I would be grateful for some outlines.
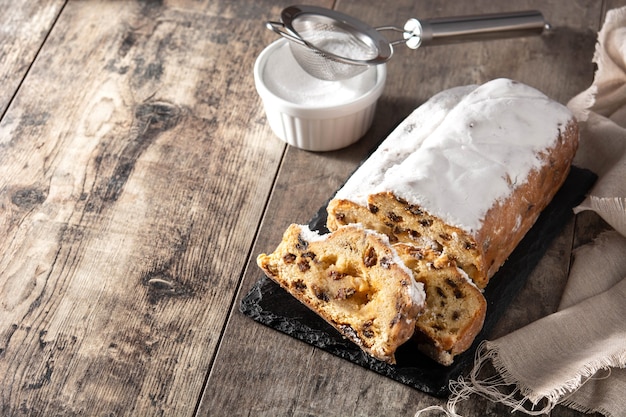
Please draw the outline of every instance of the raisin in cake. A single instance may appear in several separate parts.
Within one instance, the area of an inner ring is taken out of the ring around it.
[[[332,231],[345,224],[358,223],[389,236],[392,243],[405,242],[440,251],[456,262],[480,288],[484,288],[532,225],[565,180],[578,144],[578,127],[572,113],[565,107],[531,87],[508,79],[497,79],[478,86],[459,87],[439,93],[407,117],[349,179],[328,204],[328,228]]]
[[[273,280],[372,356],[387,363],[395,363],[394,355],[396,348],[407,341],[414,333],[416,320],[423,307],[425,295],[421,284],[414,280],[412,271],[406,267],[385,236],[356,225],[344,226],[331,234],[321,235],[311,231],[308,227],[294,224],[287,229],[280,244],[272,254],[260,254],[256,262],[269,278]]]
[[[432,249],[419,247],[403,243],[393,245],[402,260],[414,273],[415,279],[423,284],[426,295],[426,303],[423,313],[416,319],[416,332],[412,338],[418,349],[443,365],[449,365],[453,363],[455,356],[467,350],[483,327],[486,311],[486,301],[482,293],[469,278],[466,274],[444,255],[439,254]]]

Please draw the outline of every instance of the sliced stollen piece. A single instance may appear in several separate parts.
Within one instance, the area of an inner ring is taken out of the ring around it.
[[[285,232],[281,242],[272,255],[260,254],[256,262],[266,275],[315,312],[363,350],[377,359],[394,364],[396,348],[411,338],[415,330],[415,321],[423,308],[425,295],[422,284],[414,280],[412,271],[406,267],[385,236],[365,229],[358,224],[339,228],[331,234],[320,235],[305,226],[292,224]]]
[[[508,79],[497,79],[484,84],[453,88],[439,93],[408,116],[355,172],[329,203],[327,226],[331,231],[345,224],[358,223],[388,235],[392,243],[405,242],[439,250],[455,261],[480,288],[484,288],[533,224],[567,177],[578,143],[578,128],[576,120],[568,109],[531,87]]]
[[[426,305],[423,312],[416,321],[416,331],[413,337],[418,349],[443,365],[451,365],[455,357],[469,348],[482,328],[485,319],[487,303],[482,293],[469,278],[454,262],[430,249],[403,243],[393,245],[403,262],[412,270],[417,281],[423,283],[426,294]]]

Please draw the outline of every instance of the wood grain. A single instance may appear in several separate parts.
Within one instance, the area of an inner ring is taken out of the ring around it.
[[[13,96],[26,75],[29,68],[50,31],[66,0],[46,0],[26,1],[16,7],[13,1],[7,0],[0,0],[0,57],[0,108],[0,116],[4,114]]]
[[[522,80],[564,103],[592,82],[595,35],[608,9],[625,4],[619,0],[549,0],[516,1],[515,9],[540,8],[556,28],[550,35],[411,50],[399,46],[388,67],[388,82],[372,128],[358,144],[336,152],[310,153],[286,146],[271,133],[254,87],[252,68],[258,53],[277,37],[261,24],[277,17],[291,1],[170,0],[166,1],[38,0],[15,2],[0,0],[0,217],[0,415],[5,416],[222,416],[380,416],[409,416],[422,407],[443,402],[257,324],[237,311],[238,302],[261,275],[255,264],[256,254],[274,249],[288,223],[306,223],[377,144],[413,109],[444,88],[503,76]],[[593,214],[582,213],[564,230],[494,332],[501,335],[555,309],[569,264],[570,249],[592,239],[607,226]],[[511,3],[481,0],[432,2],[356,0],[318,0],[315,4],[349,13],[373,25],[402,24],[410,17],[434,17],[510,10]],[[458,411],[465,416],[506,415],[510,410],[478,398],[460,404]],[[581,415],[560,406],[551,416],[564,417]]]
[[[266,140],[264,117],[255,97],[251,74],[255,53],[264,43],[257,25],[257,3],[240,7],[225,3],[84,1],[68,3],[0,125],[0,220],[0,415],[192,415],[222,330],[284,148],[282,142]]]
[[[572,4],[578,12],[564,15],[558,2],[526,2],[514,4],[517,9],[539,8],[550,18],[556,30],[547,37],[496,41],[410,50],[399,48],[388,66],[388,83],[377,113],[374,127],[362,141],[346,150],[324,154],[313,154],[288,148],[266,215],[245,274],[240,297],[261,276],[253,260],[257,253],[274,250],[286,225],[292,222],[306,222],[346,179],[369,150],[415,107],[440,90],[457,85],[482,82],[500,76],[515,78],[541,89],[563,103],[590,84],[593,72],[591,61],[595,39],[596,23],[600,21],[601,3],[588,1]],[[331,416],[362,415],[409,416],[422,407],[442,402],[259,325],[234,311],[231,316],[205,391],[198,415],[211,415],[219,411],[229,415],[254,415]],[[572,222],[553,245],[535,274],[497,330],[507,332],[555,308],[567,271],[574,229]],[[446,16],[507,10],[509,5],[490,2],[461,3],[449,1],[436,3],[394,2],[394,7],[380,8],[376,2],[340,1],[337,8],[374,25],[402,23],[409,17]],[[506,415],[509,409],[478,398],[459,404],[457,411],[465,416]],[[578,415],[570,410],[560,407],[551,414],[557,416]],[[533,308],[527,309],[529,299]]]

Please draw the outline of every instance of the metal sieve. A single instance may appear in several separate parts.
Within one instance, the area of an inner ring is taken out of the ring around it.
[[[528,11],[418,20],[413,18],[408,20],[402,28],[393,26],[373,27],[353,17],[337,11],[320,7],[296,5],[285,8],[281,13],[281,22],[268,21],[265,26],[289,40],[290,48],[296,60],[303,69],[314,77],[325,80],[341,80],[353,77],[366,70],[369,66],[381,64],[389,60],[393,53],[393,46],[404,42],[410,49],[416,49],[422,45],[438,45],[477,40],[497,39],[540,34],[549,27],[540,11]],[[390,41],[379,32],[390,31],[401,33],[402,39]]]

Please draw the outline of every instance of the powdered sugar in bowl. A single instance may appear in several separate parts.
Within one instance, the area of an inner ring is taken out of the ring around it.
[[[254,69],[255,85],[263,103],[269,125],[277,136],[292,146],[311,151],[328,151],[343,148],[357,141],[365,134],[372,124],[377,102],[384,88],[386,77],[386,69],[385,64],[370,67],[364,72],[350,79],[341,81],[327,81],[316,79],[301,69],[293,57],[286,39],[280,39],[269,45],[257,58]]]

